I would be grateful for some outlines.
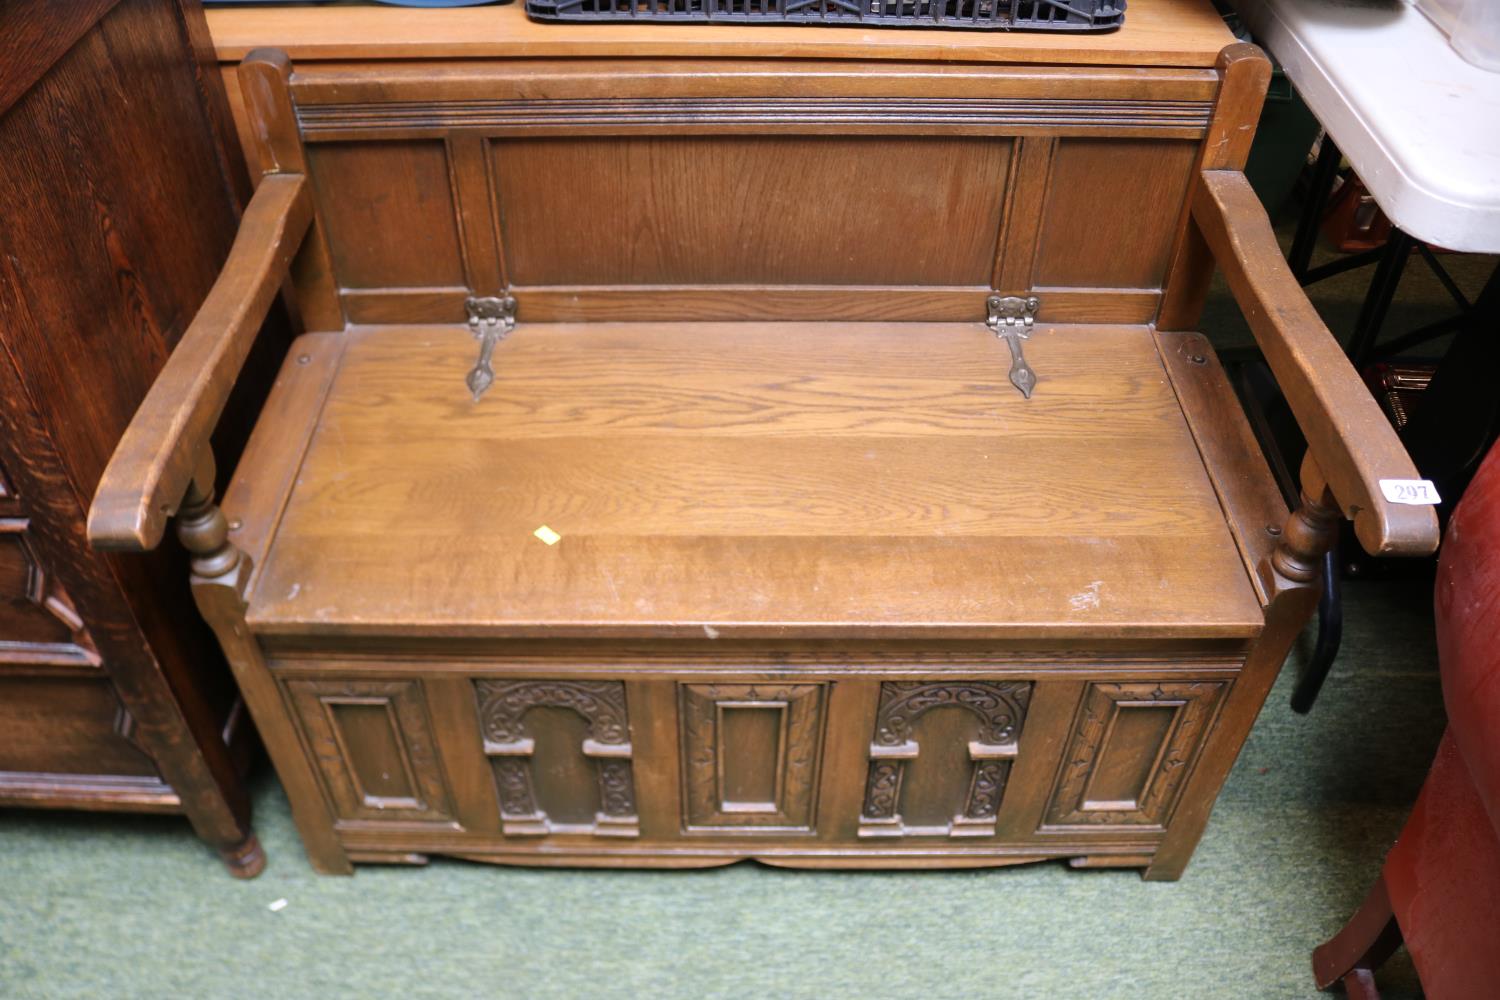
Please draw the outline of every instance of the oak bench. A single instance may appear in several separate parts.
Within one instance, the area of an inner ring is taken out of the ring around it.
[[[1178,877],[1281,662],[1316,601],[1318,565],[1341,515],[1373,553],[1426,554],[1438,540],[1432,508],[1387,502],[1380,481],[1417,478],[1395,437],[1290,275],[1241,168],[1270,70],[1259,51],[1208,31],[1190,59],[1132,58],[1119,42],[1010,38],[965,61],[848,32],[726,29],[713,58],[655,29],[613,42],[595,26],[526,26],[514,48],[360,61],[333,56],[296,69],[282,50],[251,51],[235,77],[243,129],[264,172],[218,284],[123,438],[92,505],[89,534],[97,546],[149,550],[175,518],[200,610],[220,638],[286,788],[313,865],[336,873],[359,861],[420,862],[432,853],[519,864],[689,867],[738,861],[833,867],[985,867],[1051,858]],[[1300,507],[1289,514],[1208,342],[1193,331],[1214,266],[1221,266],[1310,441]],[[219,508],[208,438],[266,309],[284,287],[304,326]]]

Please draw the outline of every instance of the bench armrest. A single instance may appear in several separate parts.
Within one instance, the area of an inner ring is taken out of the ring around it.
[[[1440,536],[1434,508],[1390,503],[1383,497],[1380,480],[1420,478],[1394,431],[1288,268],[1263,207],[1243,174],[1236,170],[1205,170],[1193,195],[1192,217],[1221,268],[1309,445],[1309,455],[1342,513],[1353,522],[1360,544],[1372,555],[1423,555],[1435,551]]]
[[[247,207],[225,264],[208,295],[132,419],[105,469],[89,512],[87,529],[90,542],[101,549],[148,550],[160,543],[168,519],[175,514],[252,345],[313,219],[312,195],[304,174],[287,173],[265,176]]]

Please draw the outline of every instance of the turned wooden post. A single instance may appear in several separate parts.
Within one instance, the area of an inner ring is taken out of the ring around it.
[[[1271,558],[1272,567],[1277,574],[1297,584],[1311,584],[1319,579],[1323,558],[1335,542],[1340,513],[1332,497],[1325,489],[1320,495],[1314,496],[1304,489],[1299,506],[1289,514]]]
[[[1268,592],[1275,596],[1289,590],[1315,587],[1320,579],[1324,557],[1335,543],[1342,511],[1316,464],[1309,455],[1301,469],[1301,502],[1290,514],[1280,530],[1276,548],[1260,569]]]
[[[214,465],[211,455],[194,474],[180,508],[176,524],[178,538],[191,555],[191,568],[195,582],[227,583],[232,586],[239,582],[235,577],[237,569],[248,568],[249,557],[230,541],[228,522],[215,500],[213,483]]]

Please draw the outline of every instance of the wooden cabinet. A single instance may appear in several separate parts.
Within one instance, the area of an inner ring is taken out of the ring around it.
[[[723,27],[534,25],[512,7],[443,14],[366,11],[357,40],[337,14],[222,12],[213,24],[238,102],[237,119],[260,183],[221,281],[118,448],[90,513],[90,537],[104,547],[153,548],[176,516],[200,608],[219,636],[290,795],[312,861],[325,872],[440,853],[506,863],[688,867],[739,861],[827,867],[977,867],[1051,858],[1179,876],[1287,649],[1317,600],[1317,568],[1342,514],[1374,552],[1426,552],[1437,543],[1433,511],[1385,502],[1377,481],[1415,473],[1289,273],[1240,170],[1270,68],[1196,0],[1134,0],[1125,30],[1097,38]],[[1312,441],[1302,505],[1289,516],[1209,345],[1192,328],[1214,263],[1223,267]],[[219,510],[204,442],[261,312],[289,272],[309,332],[294,344]]]
[[[236,231],[237,210],[231,177],[244,174],[219,141],[233,135],[217,76],[200,62],[207,40],[201,9],[164,0],[82,0],[76,3],[17,2],[0,8],[0,291],[0,806],[139,810],[183,814],[237,875],[254,875],[263,864],[241,778],[254,747],[254,731],[210,632],[194,617],[181,553],[161,553],[152,559],[115,559],[88,549],[83,528],[87,502],[124,427],[212,284]],[[219,444],[233,454],[237,418],[231,418]],[[267,385],[252,369],[245,390]]]

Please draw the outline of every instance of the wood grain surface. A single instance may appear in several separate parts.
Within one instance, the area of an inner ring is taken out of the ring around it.
[[[1025,348],[1042,381],[1029,403],[1008,385],[1006,348],[980,324],[602,324],[523,324],[495,353],[497,384],[475,405],[461,383],[476,348],[467,329],[453,327],[355,328],[249,605],[256,631],[607,634],[703,634],[703,627],[766,634],[798,624],[800,635],[891,633],[1249,636],[1259,628],[1259,607],[1146,327],[1039,327]],[[551,547],[531,535],[544,523],[563,536]]]
[[[927,137],[668,136],[499,141],[494,144],[495,188],[502,211],[502,234],[511,281],[518,285],[619,284],[857,284],[876,285],[985,284],[992,270],[1012,142],[1006,139]]]
[[[1095,35],[939,30],[671,24],[548,24],[527,20],[522,4],[442,11],[330,8],[239,7],[210,10],[210,26],[221,61],[237,61],[258,46],[281,46],[294,59],[405,59],[418,58],[671,56],[866,59],[1164,66],[1212,66],[1219,50],[1234,40],[1210,5],[1194,0],[1132,0],[1123,26],[1119,31]]]

